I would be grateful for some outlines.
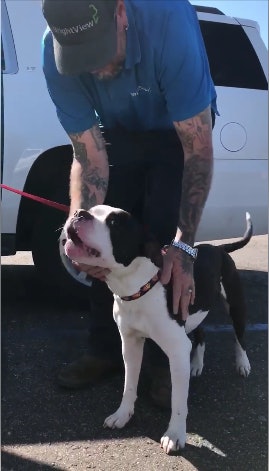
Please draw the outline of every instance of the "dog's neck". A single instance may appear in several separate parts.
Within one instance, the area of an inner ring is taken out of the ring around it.
[[[113,268],[107,277],[107,284],[110,290],[116,295],[120,297],[129,296],[134,294],[158,272],[158,267],[151,262],[152,261],[145,257],[136,257],[131,264],[126,267]]]

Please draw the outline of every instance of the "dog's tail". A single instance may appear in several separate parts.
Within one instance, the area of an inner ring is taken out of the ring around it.
[[[243,248],[250,240],[253,234],[253,226],[250,214],[246,211],[246,219],[247,227],[244,236],[239,240],[234,242],[221,245],[225,252],[230,253],[239,249]]]

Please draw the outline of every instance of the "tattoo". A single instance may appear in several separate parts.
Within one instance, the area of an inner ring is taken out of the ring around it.
[[[94,140],[96,147],[97,150],[99,151],[105,149],[105,141],[98,125],[94,125],[90,130],[92,136]]]
[[[211,138],[212,122],[211,113],[208,107],[206,110],[194,117],[181,122],[175,122],[174,124],[177,132],[182,144],[184,151],[188,154],[190,154],[197,150],[204,151],[209,147],[211,147]]]
[[[87,151],[86,146],[84,143],[76,142],[77,143],[73,143],[74,154],[74,158],[83,166],[87,165]]]
[[[103,167],[107,165],[107,161],[103,161],[100,157],[100,167],[92,164],[86,144],[83,140],[83,134],[87,132],[87,131],[81,133],[71,134],[70,136],[73,146],[74,154],[74,158],[81,165],[80,184],[80,190],[81,198],[80,207],[83,209],[88,209],[97,204],[100,200],[103,201],[108,188],[108,177],[104,177],[100,174],[105,172]],[[94,145],[97,151],[102,151],[105,147],[105,142],[103,138],[98,125],[97,125],[89,130],[94,142]]]
[[[183,146],[185,158],[183,179],[182,184],[182,192],[179,219],[179,227],[182,232],[182,240],[193,245],[196,232],[209,191],[211,184],[213,169],[213,159],[211,129],[211,116],[209,108],[195,117],[182,122],[174,123],[179,137]]]
[[[80,140],[83,136],[84,132],[79,132],[81,133],[70,134],[70,136],[73,146],[74,152],[74,156],[79,163],[84,164],[87,159],[88,159],[87,154],[86,144],[85,143],[80,141]],[[100,151],[105,149],[105,141],[98,125],[95,125],[89,130],[94,141],[97,151]]]
[[[183,234],[184,240],[191,245],[194,243],[194,238],[210,188],[212,175],[212,167],[213,167],[211,159],[206,159],[199,155],[193,155],[185,162],[184,171],[184,175],[182,185],[182,194],[180,207],[179,226]]]
[[[107,179],[101,177],[98,172],[100,170],[96,168],[94,168],[89,175],[86,176],[87,181],[92,185],[96,187],[98,190],[105,191],[107,190]]]
[[[193,274],[193,261],[190,256],[186,253],[182,252],[179,248],[177,255],[175,256],[180,260],[182,269],[183,269],[183,272],[190,274],[190,273]]]
[[[97,198],[95,193],[90,193],[89,189],[86,183],[84,182],[82,183],[81,192],[81,209],[85,209],[87,210],[97,204]]]
[[[107,179],[103,178],[99,175],[99,168],[93,168],[89,165],[88,170],[85,165],[85,167],[82,171],[81,175],[82,183],[81,191],[82,201],[82,205],[83,203],[82,209],[88,209],[93,206],[97,205],[97,197],[96,192],[101,192],[106,195],[108,184]]]

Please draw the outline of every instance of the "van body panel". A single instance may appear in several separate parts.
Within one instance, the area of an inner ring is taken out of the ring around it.
[[[4,102],[4,119],[3,170],[2,181],[7,185],[23,191],[29,171],[35,160],[47,150],[69,143],[69,139],[58,120],[54,106],[50,99],[45,82],[41,61],[41,40],[46,24],[41,12],[41,3],[37,1],[31,1],[12,0],[6,2],[9,19],[12,30],[12,40],[16,46],[16,55],[18,63],[18,69],[16,74],[7,72],[2,75]],[[3,190],[2,195],[2,233],[15,233],[19,209],[20,199],[19,195]],[[30,18],[30,29],[25,28],[25,24],[20,18]],[[12,42],[5,42],[5,51],[12,49]]]
[[[241,237],[245,230],[245,213],[248,211],[251,215],[255,235],[266,234],[268,231],[268,207],[267,203],[268,187],[268,161],[255,159],[244,160],[240,159],[228,160],[223,160],[217,159],[214,163],[214,175],[211,189],[196,236],[196,241],[230,238],[232,232],[234,237]],[[215,238],[208,238],[208,227],[212,225],[213,220]],[[262,200],[265,204],[260,204]]]
[[[267,93],[263,90],[254,90],[234,88],[216,87],[218,98],[220,116],[216,116],[215,126],[213,132],[213,140],[214,158],[218,160],[221,159],[240,159],[244,160],[251,159],[268,159],[268,142],[267,133],[268,127],[267,104]],[[225,130],[231,127],[231,132],[226,136]],[[245,141],[242,143],[243,135],[245,135]],[[229,136],[229,141],[226,140]]]

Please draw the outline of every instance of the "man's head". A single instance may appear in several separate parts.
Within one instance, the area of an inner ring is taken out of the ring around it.
[[[112,78],[114,69],[118,69],[119,64],[124,61],[125,47],[123,52],[120,39],[127,21],[124,4],[124,0],[43,0],[43,14],[51,30],[53,37],[54,52],[57,69],[61,74],[72,75],[77,75],[87,71],[95,74],[100,78]]]

